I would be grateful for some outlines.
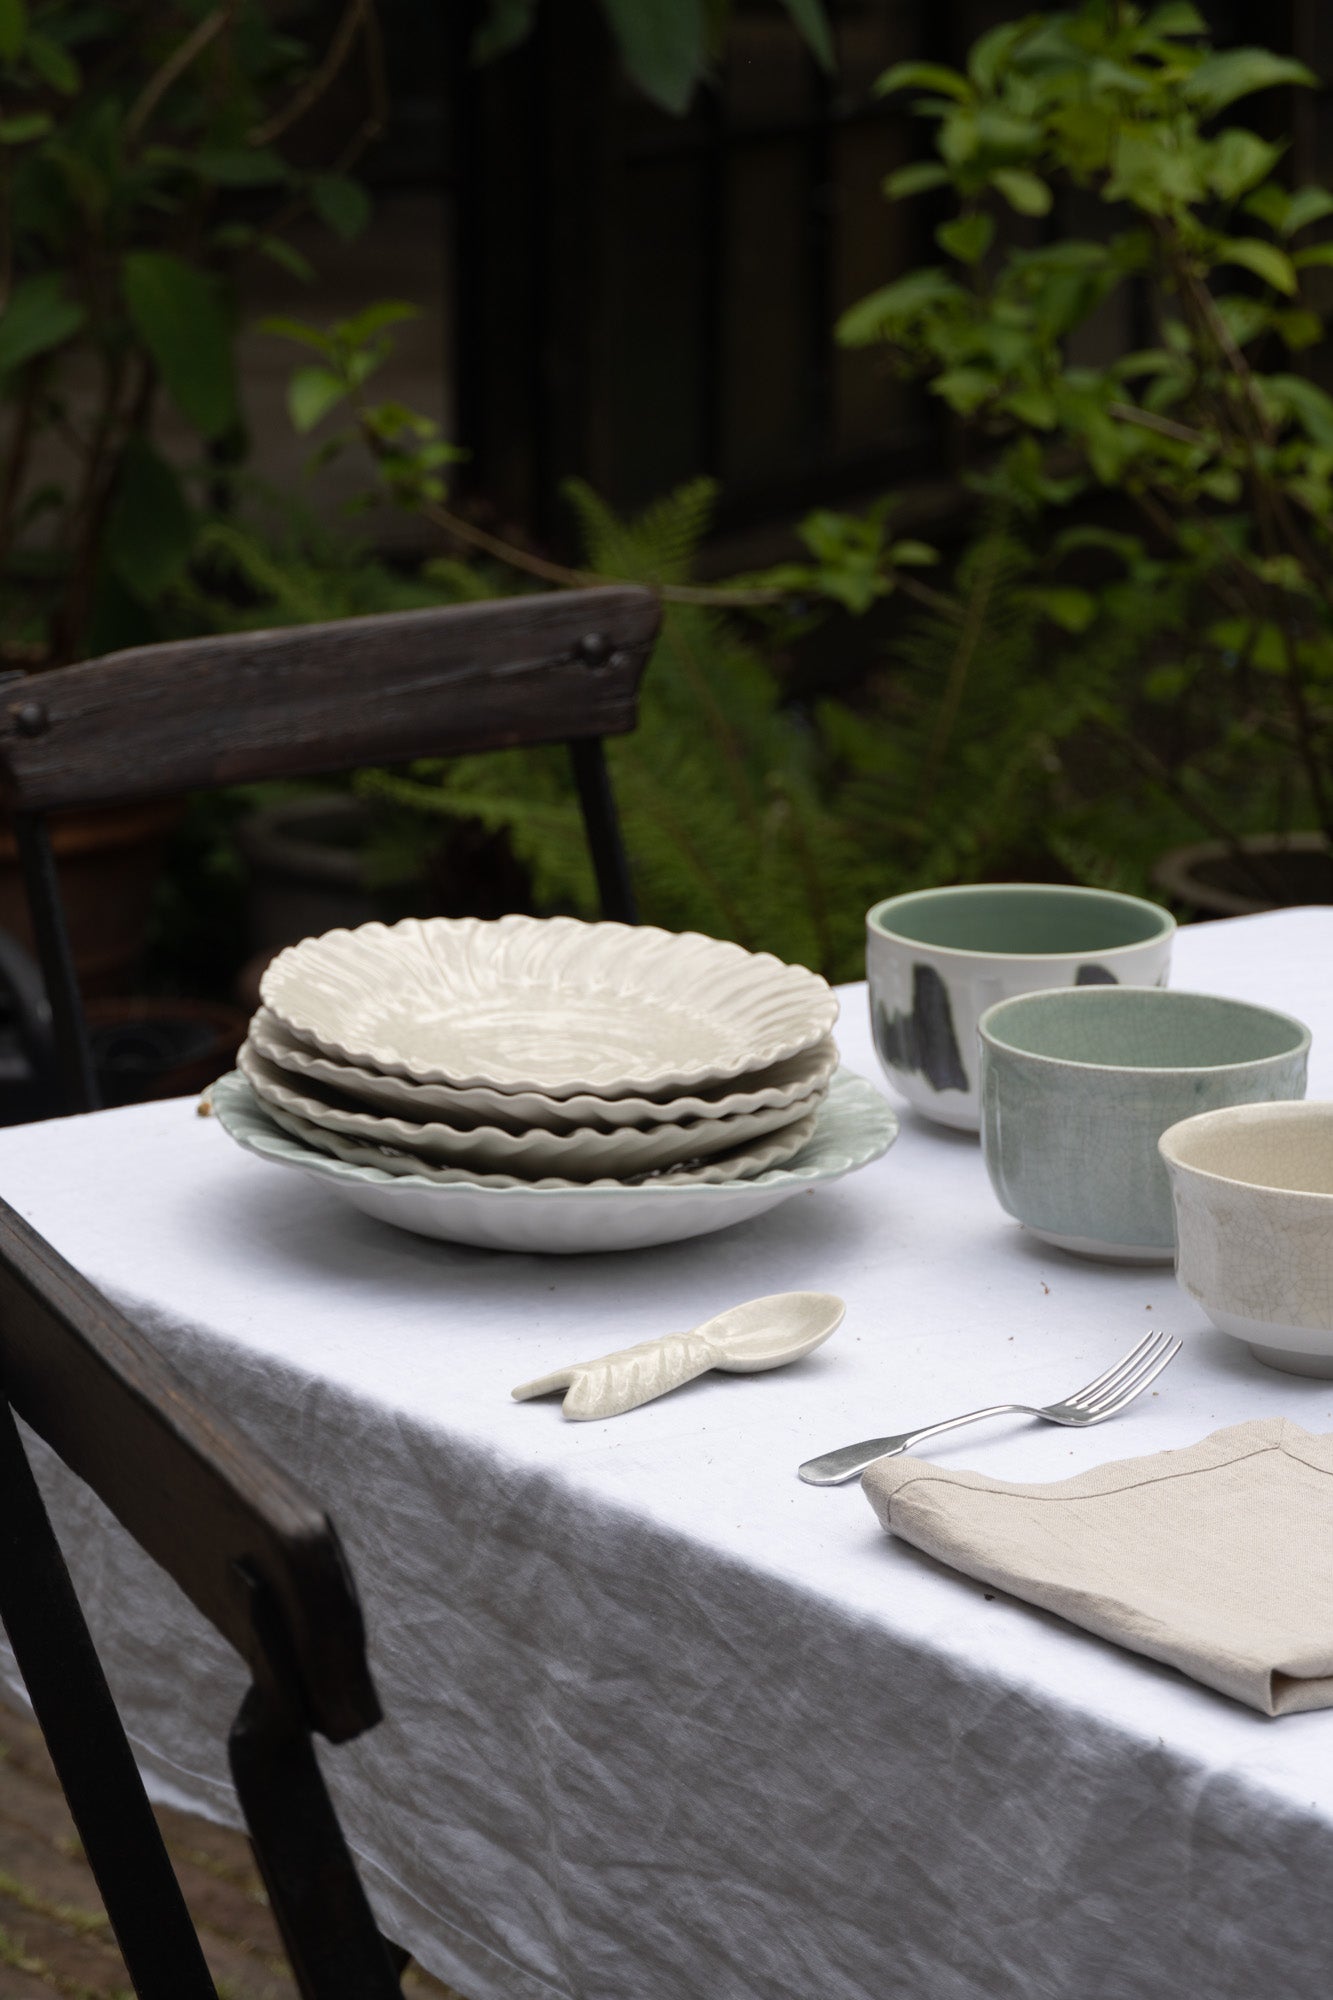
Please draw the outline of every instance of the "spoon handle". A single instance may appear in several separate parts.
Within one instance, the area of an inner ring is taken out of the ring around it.
[[[563,1415],[581,1421],[618,1415],[660,1396],[710,1370],[715,1359],[710,1345],[694,1333],[673,1334],[578,1367],[575,1380],[562,1405]]]
[[[667,1335],[587,1362],[573,1364],[512,1391],[514,1398],[522,1400],[567,1386],[561,1413],[567,1418],[586,1421],[624,1413],[696,1378],[714,1365],[716,1357],[710,1343],[695,1332]]]

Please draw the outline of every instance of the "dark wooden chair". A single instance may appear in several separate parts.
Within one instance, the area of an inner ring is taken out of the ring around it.
[[[633,898],[601,741],[636,726],[639,682],[660,622],[657,599],[642,587],[616,586],[167,643],[128,651],[32,677],[0,676],[0,800],[12,815],[69,1109],[96,1109],[98,1096],[45,816],[59,809],[133,803],[190,790],[460,753],[555,742],[568,743],[604,912],[620,921],[635,921]]]
[[[302,1995],[308,2000],[386,2000],[399,1995],[400,1954],[379,1935],[316,1762],[310,1732],[341,1743],[373,1726],[381,1715],[366,1659],[360,1607],[334,1528],[318,1506],[160,1358],[134,1328],[8,1206],[0,1202],[0,1613],[139,2000],[218,2000],[15,1422],[16,1413],[85,1481],[241,1656],[253,1677],[228,1738],[231,1770],[261,1872]]]

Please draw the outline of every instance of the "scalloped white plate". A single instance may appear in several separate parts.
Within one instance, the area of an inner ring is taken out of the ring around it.
[[[514,916],[496,920],[428,918],[333,931],[289,947],[268,965],[260,985],[264,1002],[297,1037],[357,1066],[428,1082],[550,1095],[661,1096],[766,1067],[809,1048],[831,1031],[839,1006],[825,980],[805,968],[695,933],[671,933],[650,927]]]
[[[751,1177],[795,1155],[814,1130],[818,1109],[806,1113],[786,1130],[737,1147],[708,1161],[632,1177],[606,1176],[594,1179],[548,1175],[534,1177],[503,1171],[488,1171],[475,1161],[466,1165],[433,1165],[394,1146],[345,1135],[271,1102],[259,1099],[265,1112],[275,1123],[304,1144],[354,1166],[373,1167],[399,1177],[421,1178],[435,1185],[466,1185],[491,1191],[525,1188],[547,1191],[570,1191],[585,1187],[638,1185],[647,1177],[658,1183],[704,1185]]]
[[[830,1035],[787,1060],[715,1087],[722,1095],[696,1094],[663,1098],[579,1096],[557,1099],[537,1093],[507,1093],[485,1086],[464,1089],[447,1084],[428,1084],[355,1066],[327,1057],[296,1039],[269,1009],[261,1007],[250,1022],[249,1039],[265,1059],[302,1081],[333,1089],[368,1106],[422,1124],[440,1119],[460,1129],[489,1124],[516,1134],[540,1128],[558,1133],[732,1117],[782,1110],[801,1099],[823,1094],[838,1064],[837,1044]]]
[[[438,1122],[419,1124],[330,1102],[292,1087],[291,1079],[247,1043],[239,1050],[238,1066],[256,1094],[280,1124],[284,1113],[300,1121],[299,1136],[341,1157],[366,1162],[366,1154],[333,1144],[333,1134],[376,1150],[389,1149],[405,1161],[402,1171],[445,1166],[474,1174],[501,1175],[532,1181],[544,1175],[585,1182],[608,1177],[618,1179],[655,1173],[718,1154],[732,1155],[766,1140],[771,1149],[763,1164],[774,1164],[798,1150],[808,1134],[810,1120],[825,1092],[780,1108],[733,1118],[695,1119],[676,1124],[556,1133],[538,1127],[521,1134],[482,1125],[464,1129]],[[306,1127],[315,1127],[326,1136],[317,1139]],[[732,1171],[748,1171],[744,1161]]]
[[[899,1118],[874,1084],[840,1069],[817,1116],[810,1140],[792,1160],[750,1179],[709,1185],[658,1180],[631,1186],[613,1182],[561,1188],[522,1186],[492,1189],[464,1181],[442,1186],[417,1176],[396,1177],[378,1168],[353,1166],[316,1151],[283,1132],[266,1113],[243,1078],[234,1071],[211,1088],[212,1109],[227,1135],[250,1153],[320,1180],[364,1212],[414,1233],[497,1249],[565,1254],[632,1249],[684,1239],[725,1228],[761,1214],[796,1193],[838,1179],[883,1155],[898,1134]]]

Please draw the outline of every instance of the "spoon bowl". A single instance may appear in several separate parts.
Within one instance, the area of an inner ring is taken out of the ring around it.
[[[695,1331],[714,1355],[712,1367],[726,1372],[749,1373],[772,1369],[800,1359],[825,1342],[840,1325],[845,1315],[845,1302],[836,1295],[810,1291],[797,1291],[759,1297],[728,1309],[700,1325]]]

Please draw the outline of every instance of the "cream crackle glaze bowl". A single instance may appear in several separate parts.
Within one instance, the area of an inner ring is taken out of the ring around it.
[[[1244,1342],[1256,1359],[1292,1373],[1333,1379],[1333,1102],[1276,1102],[1231,1106],[1177,1122],[1160,1137],[1159,1148],[1170,1178],[1175,1211],[1178,1281],[1220,1330]]]

